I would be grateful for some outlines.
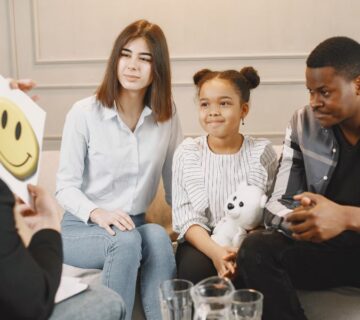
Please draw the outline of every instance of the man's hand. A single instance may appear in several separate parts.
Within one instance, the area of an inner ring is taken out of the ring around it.
[[[328,240],[338,235],[346,230],[346,216],[344,213],[344,207],[333,202],[321,195],[307,192],[294,196],[294,199],[300,201],[301,205],[286,216],[286,221],[292,224],[289,228],[293,233],[293,237],[298,240],[302,240],[316,242],[320,242]]]
[[[131,230],[135,228],[135,224],[131,218],[128,214],[119,209],[112,211],[107,211],[101,208],[97,208],[90,213],[90,220],[106,230],[110,235],[114,236],[115,234],[114,230],[112,230],[110,226],[112,225],[116,227],[121,231]]]

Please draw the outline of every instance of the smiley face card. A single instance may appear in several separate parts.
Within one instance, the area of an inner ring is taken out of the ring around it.
[[[9,88],[9,81],[0,76],[0,178],[5,181],[14,193],[28,203],[30,200],[27,188],[27,183],[36,184],[38,179],[40,157],[45,123],[46,113],[22,91],[17,89],[13,90]]]

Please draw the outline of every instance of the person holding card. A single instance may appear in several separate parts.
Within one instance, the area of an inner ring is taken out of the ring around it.
[[[87,291],[60,303],[54,307],[54,299],[60,282],[62,266],[62,245],[60,233],[60,216],[54,199],[44,190],[38,186],[28,185],[28,189],[32,202],[32,207],[23,203],[20,199],[15,197],[6,184],[0,178],[0,314],[0,319],[33,319],[40,320],[44,319],[59,320],[63,319],[82,320],[105,318],[109,320],[124,319],[125,315],[124,304],[118,295],[105,287],[93,287]],[[26,247],[17,229],[17,222],[27,227],[32,234],[30,244]],[[13,81],[9,82],[12,88],[18,88],[25,91],[31,89],[35,84],[31,81]],[[82,310],[78,310],[79,306],[82,306]]]
[[[173,153],[183,138],[178,117],[172,98],[169,54],[165,37],[159,26],[142,19],[129,25],[123,30],[115,41],[108,63],[104,78],[95,95],[77,102],[67,115],[63,132],[59,170],[57,177],[57,199],[66,211],[62,223],[62,233],[65,263],[78,267],[102,269],[102,282],[121,295],[126,303],[127,319],[131,319],[137,279],[139,278],[142,302],[146,318],[157,320],[161,318],[158,292],[160,283],[175,276],[175,261],[171,241],[164,228],[158,225],[145,222],[145,212],[155,196],[161,175],[163,179],[167,202],[171,203],[171,174]]]

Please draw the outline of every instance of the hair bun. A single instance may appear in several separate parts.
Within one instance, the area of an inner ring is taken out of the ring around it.
[[[249,88],[252,89],[256,88],[260,83],[260,78],[257,71],[252,67],[250,66],[246,67],[245,67],[240,70],[240,74],[242,74],[248,82],[249,84]]]
[[[203,69],[199,71],[194,74],[193,79],[195,85],[198,85],[199,81],[206,75],[212,72],[211,70],[207,69]]]

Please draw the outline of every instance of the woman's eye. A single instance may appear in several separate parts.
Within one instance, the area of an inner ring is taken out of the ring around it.
[[[200,104],[200,107],[204,108],[208,107],[208,103],[206,103],[204,102]]]
[[[124,52],[122,52],[121,55],[121,57],[127,57],[127,58],[131,57],[130,53]]]
[[[149,62],[150,63],[152,61],[150,57],[140,57],[140,61],[141,60],[145,62]]]

